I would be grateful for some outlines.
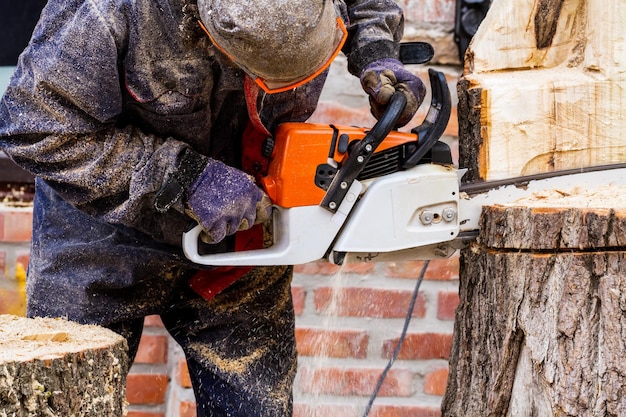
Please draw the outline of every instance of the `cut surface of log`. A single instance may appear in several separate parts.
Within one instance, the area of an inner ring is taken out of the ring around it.
[[[125,338],[103,327],[81,325],[60,319],[31,319],[10,315],[0,315],[0,417],[69,416],[119,417],[125,414],[125,384],[129,363]]]
[[[543,416],[626,416],[626,317],[626,205],[623,187],[607,187],[590,190],[553,190],[507,205],[483,207],[479,236],[475,244],[461,252],[460,303],[457,310],[448,384],[442,407],[442,416],[511,416],[520,417]]]

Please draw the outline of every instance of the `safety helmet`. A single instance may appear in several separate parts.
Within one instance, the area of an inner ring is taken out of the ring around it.
[[[198,0],[198,8],[202,26],[215,46],[226,55],[268,93],[285,91],[306,83],[324,71],[340,51],[347,37],[345,25],[332,0]]]

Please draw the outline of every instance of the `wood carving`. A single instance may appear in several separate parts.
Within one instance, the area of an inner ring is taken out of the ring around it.
[[[467,50],[463,80],[459,84],[459,121],[460,165],[469,169],[466,181],[499,179],[550,171],[601,165],[626,161],[626,141],[622,138],[626,127],[624,112],[626,97],[626,3],[619,0],[522,0],[513,2],[495,1]]]

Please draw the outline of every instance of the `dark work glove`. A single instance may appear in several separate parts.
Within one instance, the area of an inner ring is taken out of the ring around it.
[[[386,107],[395,91],[403,92],[407,99],[407,104],[404,111],[398,120],[396,128],[406,125],[412,118],[423,101],[425,96],[426,90],[422,81],[415,75],[406,69],[401,62],[396,59],[390,58],[385,58],[370,63],[362,72],[360,78],[361,84],[369,98],[372,113],[378,120],[384,112]]]
[[[188,189],[187,196],[188,214],[201,225],[205,233],[201,235],[202,239],[208,243],[218,243],[228,235],[247,229],[254,224],[263,222],[269,219],[271,215],[271,202],[269,198],[255,183],[253,178],[242,171],[215,160],[209,160],[208,164],[193,185]]]

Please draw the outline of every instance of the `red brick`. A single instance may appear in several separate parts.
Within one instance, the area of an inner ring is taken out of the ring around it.
[[[160,404],[164,403],[165,395],[169,380],[168,375],[156,374],[134,374],[130,373],[127,378],[127,392],[126,392],[128,404],[145,404]]]
[[[429,280],[441,281],[458,279],[459,269],[459,257],[455,254],[449,258],[443,259],[434,259],[430,261],[424,277],[424,279]],[[404,278],[417,279],[423,267],[425,261],[407,261],[403,262],[390,262],[386,264],[385,276],[397,278]]]
[[[419,333],[417,334],[407,334],[398,356],[398,359],[416,360],[435,359],[449,359],[450,351],[452,343],[452,334],[430,333]],[[399,339],[394,339],[383,341],[383,358],[391,358]]]
[[[441,291],[438,295],[437,314],[437,318],[441,320],[455,320],[455,315],[456,309],[458,306],[460,300],[459,295],[457,291]]]
[[[29,251],[23,252],[25,251],[20,251],[22,252],[17,253],[16,260],[16,264],[20,264],[25,268],[28,266],[30,253]]]
[[[316,395],[329,394],[343,396],[371,396],[383,371],[382,369],[355,368],[344,369],[338,368],[312,368],[306,367],[301,369],[300,380],[300,386],[303,392]],[[409,370],[393,369],[388,372],[378,393],[380,397],[392,396],[399,397],[409,397],[414,393],[412,388],[414,375]]]
[[[294,311],[296,316],[300,316],[304,312],[305,304],[306,291],[302,287],[296,286],[292,286],[292,289],[291,289],[294,307]]]
[[[0,207],[0,241],[9,242],[27,242],[31,240],[32,232],[32,210],[18,209],[12,209],[9,207]]]
[[[195,417],[197,416],[196,409],[196,403],[194,402],[187,401],[183,401],[180,403],[179,412],[179,417]]]
[[[364,359],[367,354],[367,347],[369,340],[368,334],[364,331],[344,330],[328,330],[308,328],[296,328],[296,340],[298,353],[303,356],[323,356],[339,358],[347,358]]]
[[[299,274],[311,275],[315,275],[318,271],[318,267],[316,262],[311,262],[309,263],[302,264],[296,265],[294,265],[294,273]]]
[[[332,313],[341,316],[387,318],[405,317],[412,297],[412,291],[404,290],[394,290],[367,288],[339,288],[324,287],[314,290],[314,303],[317,313],[325,313],[325,310],[332,309]],[[422,293],[419,293],[412,315],[414,317],[424,317],[426,301]]]
[[[405,13],[405,17],[408,21],[424,23],[438,23],[438,24],[455,22],[455,0],[418,1],[408,1],[406,0],[402,2]]]
[[[338,273],[365,274],[369,274],[374,271],[376,264],[369,262],[350,262],[343,265],[342,266],[336,265],[324,260],[319,260],[317,261],[295,266],[293,271],[296,273],[308,275],[326,275],[324,276],[333,275]]]
[[[124,416],[127,417],[165,417],[164,413],[155,412],[137,411],[128,411],[128,413]]]
[[[144,318],[144,327],[153,327],[164,328],[164,325],[159,315],[151,315]]]
[[[191,388],[192,385],[186,361],[184,359],[180,359],[177,366],[177,381],[180,386],[186,388]]]
[[[348,262],[341,266],[341,272],[343,273],[360,274],[365,275],[373,273],[375,268],[376,264],[372,262]]]
[[[414,405],[397,406],[385,405],[381,405],[379,406],[374,406],[370,414],[370,417],[441,417],[441,411],[437,408]]]
[[[294,266],[294,272],[296,273],[308,275],[332,275],[336,273],[340,270],[340,266],[335,265],[327,261],[320,260],[312,262]]]
[[[445,394],[448,376],[449,373],[448,368],[442,368],[431,372],[426,375],[424,379],[424,393],[432,395],[439,395],[441,396]]]
[[[167,363],[168,345],[168,338],[164,335],[151,335],[143,334],[141,338],[138,350],[135,359],[135,363],[163,364]]]
[[[363,407],[356,405],[345,405],[345,401],[344,404],[296,403],[294,405],[293,417],[334,417],[338,416],[343,417],[361,417],[363,413]]]
[[[364,406],[339,404],[321,404],[295,403],[293,417],[332,417],[336,416],[347,417],[363,417]],[[375,404],[370,411],[369,417],[440,417],[442,412],[437,408],[414,405],[410,405],[388,406]]]
[[[457,280],[459,277],[459,257],[458,252],[454,255],[445,259],[434,259],[430,261],[427,271],[425,275],[425,279],[430,280]]]

